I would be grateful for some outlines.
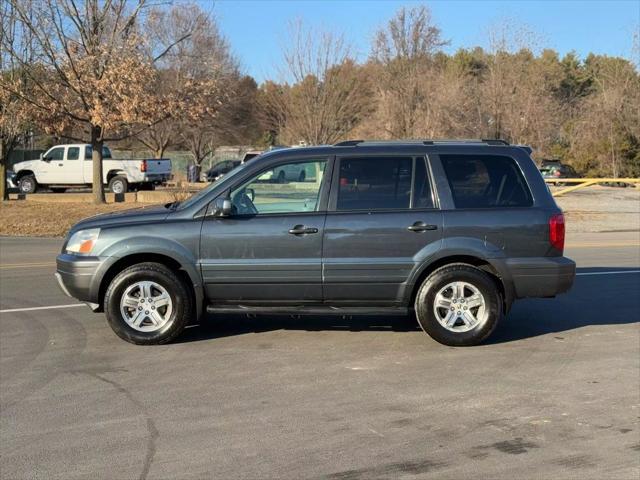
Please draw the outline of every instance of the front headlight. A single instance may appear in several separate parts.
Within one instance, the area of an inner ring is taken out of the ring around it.
[[[100,232],[100,228],[95,228],[93,229],[81,230],[74,233],[67,243],[66,250],[67,253],[71,253],[79,255],[90,255],[97,240]]]

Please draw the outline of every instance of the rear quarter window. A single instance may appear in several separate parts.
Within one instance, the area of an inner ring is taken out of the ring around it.
[[[451,189],[456,208],[526,207],[531,206],[533,202],[530,191],[520,170],[514,159],[508,156],[488,155],[440,155],[441,160]]]

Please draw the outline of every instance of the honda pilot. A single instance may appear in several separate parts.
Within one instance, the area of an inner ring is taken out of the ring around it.
[[[352,140],[334,145],[271,151],[239,166],[186,201],[102,215],[79,222],[70,230],[57,261],[57,281],[64,292],[103,312],[117,336],[134,344],[161,344],[175,339],[189,323],[208,313],[214,316],[229,313],[256,314],[377,315],[414,314],[421,328],[440,343],[456,346],[476,345],[486,339],[518,298],[551,297],[569,290],[575,277],[575,263],[563,255],[565,232],[564,218],[530,156],[531,148],[496,140],[466,141],[369,142]],[[279,175],[292,170],[298,175]]]

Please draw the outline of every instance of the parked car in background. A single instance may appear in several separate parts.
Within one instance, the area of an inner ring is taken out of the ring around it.
[[[285,165],[267,172],[258,179],[261,181],[275,183],[298,182],[302,182],[312,178],[313,172],[308,173],[309,167],[303,164],[292,164],[290,165]]]
[[[21,193],[35,193],[40,187],[49,188],[55,192],[61,193],[72,187],[92,186],[93,179],[92,146],[87,144],[56,145],[42,155],[40,159],[21,162],[14,164],[15,179]],[[103,181],[113,193],[126,193],[130,188],[143,189],[152,189],[156,185],[165,183],[171,176],[171,159],[113,159],[111,152],[108,147],[103,146]]]
[[[386,143],[351,141],[329,146],[279,150],[263,154],[260,159],[240,166],[185,201],[88,218],[72,227],[57,258],[57,280],[64,293],[87,303],[95,311],[105,311],[108,324],[121,339],[138,344],[161,344],[175,339],[190,322],[197,322],[202,313],[384,315],[415,313],[421,328],[439,342],[454,346],[477,345],[489,336],[517,298],[550,297],[567,291],[574,281],[575,263],[564,256],[564,218],[525,148],[496,140]],[[280,172],[316,172],[316,182],[273,184],[260,181],[265,174]]]
[[[543,160],[539,169],[542,175],[545,179],[576,178],[580,178],[580,175],[576,172],[574,168],[569,165],[563,163],[559,160]],[[557,182],[560,184],[561,182]]]
[[[223,176],[234,168],[241,164],[241,160],[227,160],[218,163],[213,167],[207,171],[206,176],[207,181],[212,182]]]
[[[221,161],[215,165],[201,176],[201,180],[212,182],[218,179],[239,165],[243,164],[259,156],[264,151],[258,150],[250,150],[243,155],[242,158]]]

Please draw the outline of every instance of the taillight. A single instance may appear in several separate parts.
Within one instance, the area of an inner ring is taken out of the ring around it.
[[[565,228],[564,215],[561,213],[552,215],[549,219],[549,240],[552,246],[558,250],[562,253],[564,248],[565,238]]]
[[[146,172],[147,170],[147,160],[142,160],[140,167],[140,171],[142,172]]]
[[[561,176],[561,172],[559,170],[555,170],[557,171],[554,171],[553,175],[556,177],[560,177]]]

